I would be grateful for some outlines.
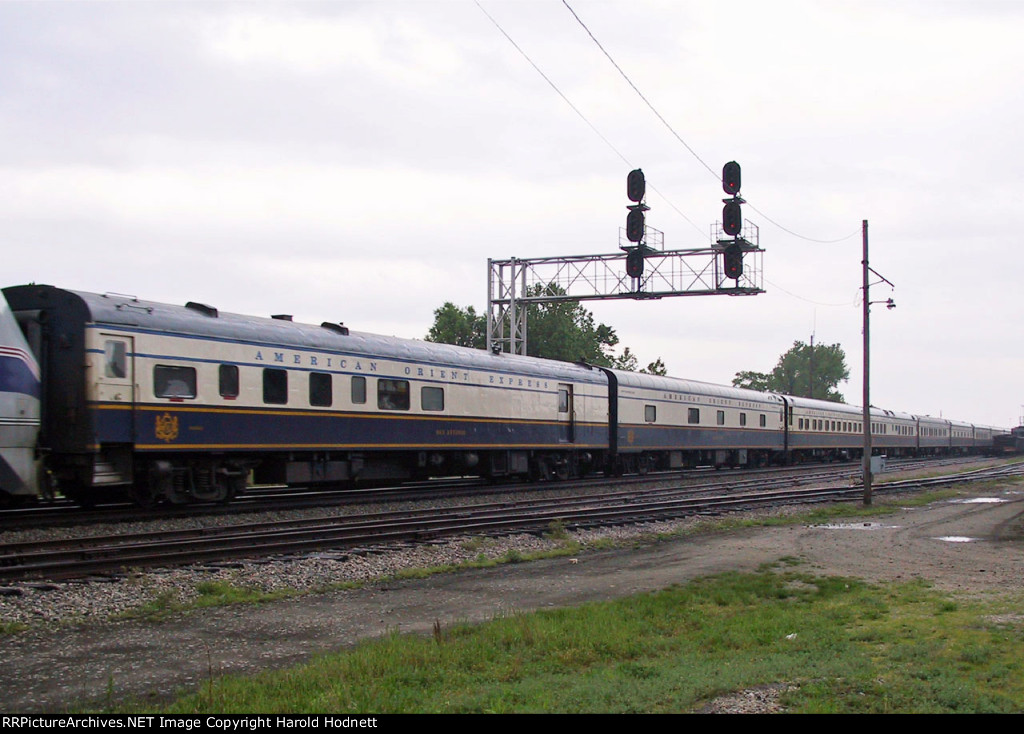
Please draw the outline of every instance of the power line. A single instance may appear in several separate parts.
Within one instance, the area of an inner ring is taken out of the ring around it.
[[[479,0],[474,0],[476,5],[523,57],[565,102],[605,143],[612,150],[628,165],[632,165],[629,161],[587,118],[568,98],[558,87],[539,67],[492,16],[481,6]]]
[[[479,0],[474,0],[476,5],[492,23],[523,57],[565,102],[617,156],[631,168],[635,167],[597,128],[572,102],[559,88],[539,67],[492,16],[481,6]],[[655,187],[651,184],[650,188],[656,193],[674,210],[698,232],[703,235],[704,231],[688,217],[672,202]]]
[[[793,298],[815,305],[825,307],[850,307],[858,305],[859,299],[856,295],[853,301],[842,303],[829,303],[816,301],[796,294],[774,283],[765,278],[765,283]]]
[[[699,162],[717,179],[720,180],[720,174],[710,167],[672,127],[643,94],[611,56],[573,9],[566,0],[561,1],[602,52],[636,93],[656,116],[676,138],[693,156]]]
[[[567,8],[579,24],[634,91],[671,133],[690,153],[695,159],[717,179],[721,180],[720,174],[710,167],[675,130],[638,88],[598,40],[566,0],[562,0],[563,5]],[[752,209],[778,228],[795,237],[808,241],[824,244],[833,244],[849,239],[857,234],[860,230],[856,230],[850,234],[840,238],[831,240],[824,240],[808,237],[797,233],[783,226],[766,215],[751,204]]]

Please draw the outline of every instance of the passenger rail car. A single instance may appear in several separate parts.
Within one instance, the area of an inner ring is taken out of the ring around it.
[[[249,482],[295,484],[375,482],[455,475],[556,479],[596,472],[637,472],[702,465],[735,466],[855,458],[862,452],[863,415],[859,407],[679,379],[354,332],[340,323],[298,324],[286,316],[262,318],[223,313],[205,304],[167,305],[121,295],[74,292],[39,284],[5,289],[17,327],[5,311],[12,340],[24,331],[29,346],[8,346],[3,368],[18,370],[17,391],[3,387],[28,429],[42,415],[37,437],[17,433],[17,462],[5,453],[4,491],[23,494],[29,485],[53,482],[64,495],[88,505],[110,492],[127,493],[142,505],[158,502],[227,501]],[[871,408],[873,443],[881,453],[943,452],[991,447],[993,433],[973,426]],[[43,469],[32,465],[31,456],[43,459]]]
[[[390,480],[454,474],[565,476],[593,469],[608,442],[606,380],[603,373],[583,366],[352,332],[341,324],[301,325],[284,316],[264,319],[223,313],[199,303],[171,306],[118,295],[96,295],[34,285],[8,288],[6,294],[41,357],[45,373],[43,439],[49,468],[65,495],[86,502],[102,487],[128,489],[143,505],[156,501],[224,501],[243,488],[251,471],[256,482],[303,483]]]
[[[36,497],[38,486],[36,448],[40,417],[40,379],[38,366],[5,300],[0,295],[0,505],[12,505]]]
[[[618,407],[610,422],[617,425],[617,440],[611,451],[624,471],[643,471],[649,468],[669,469],[700,465],[731,466],[764,465],[782,455],[787,447],[783,423],[784,399],[779,395],[682,379],[606,369],[612,388],[611,402]]]

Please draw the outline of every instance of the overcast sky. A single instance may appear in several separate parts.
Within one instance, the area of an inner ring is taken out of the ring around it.
[[[647,223],[665,232],[666,249],[704,248],[725,196],[715,175],[729,159],[742,163],[745,216],[760,229],[766,294],[745,298],[689,298],[586,304],[645,364],[661,356],[672,375],[728,384],[738,370],[768,371],[795,340],[843,345],[852,378],[839,389],[853,405],[862,403],[861,222],[868,219],[872,266],[897,287],[873,286],[872,300],[895,299],[896,309],[872,308],[872,404],[892,409],[1009,427],[1024,411],[1024,346],[1021,313],[1024,92],[1024,2],[1006,2],[569,0],[569,5],[668,124],[671,132],[622,77],[561,0],[380,0],[376,2],[0,2],[0,223],[4,286],[32,282],[174,303],[195,300],[243,314],[290,313],[303,322],[342,321],[357,330],[422,339],[444,300],[486,311],[487,260],[617,252],[629,169],[641,166],[649,183]],[[560,96],[494,24],[498,23],[577,111]]]

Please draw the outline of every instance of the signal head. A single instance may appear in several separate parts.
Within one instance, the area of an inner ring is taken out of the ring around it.
[[[730,161],[724,165],[722,175],[722,184],[724,192],[734,196],[738,195],[741,185],[741,172],[740,165],[734,161]]]
[[[741,200],[736,199],[732,200],[727,200],[723,209],[722,221],[724,233],[732,237],[738,236],[742,229],[742,213],[740,203]]]
[[[734,279],[738,279],[743,274],[743,252],[738,244],[729,244],[724,251],[724,271],[727,277]]]
[[[628,276],[632,278],[638,278],[643,275],[644,267],[644,258],[641,250],[639,248],[629,251],[626,260],[626,271]]]
[[[645,178],[641,169],[635,169],[628,174],[627,179],[627,195],[630,200],[637,203],[641,202],[645,194]]]
[[[631,242],[639,242],[643,239],[645,232],[645,218],[642,209],[638,208],[632,208],[627,216],[626,229],[626,233],[627,239]]]

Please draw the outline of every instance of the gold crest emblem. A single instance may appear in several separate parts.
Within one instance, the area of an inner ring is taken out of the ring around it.
[[[158,439],[169,442],[177,438],[179,431],[178,422],[178,418],[167,413],[155,417],[155,434]]]
[[[633,444],[635,440],[635,434],[634,430],[631,429],[627,431],[627,441],[629,444]]]

